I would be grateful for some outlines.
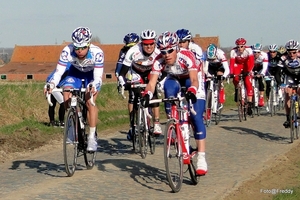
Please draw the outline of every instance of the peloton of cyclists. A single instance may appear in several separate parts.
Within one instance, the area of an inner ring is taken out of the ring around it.
[[[191,99],[197,114],[191,116],[195,131],[194,135],[198,149],[197,158],[197,175],[205,175],[207,172],[207,165],[205,157],[205,147],[206,129],[203,120],[203,114],[205,106],[204,74],[202,68],[197,67],[195,56],[192,51],[184,48],[179,48],[179,39],[176,33],[164,32],[159,37],[157,43],[159,50],[160,48],[161,53],[155,60],[152,68],[150,80],[145,90],[144,100],[146,105],[149,100],[152,99],[156,83],[160,73],[163,71],[167,72],[168,76],[164,84],[164,94],[166,98],[177,95],[180,91],[182,85],[189,89],[187,89],[186,98]],[[165,109],[167,116],[170,116],[170,103],[165,103]],[[202,73],[199,73],[200,69]]]

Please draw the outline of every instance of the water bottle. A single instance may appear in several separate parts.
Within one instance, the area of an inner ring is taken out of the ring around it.
[[[299,104],[298,106],[298,101],[295,101],[295,109],[298,114]]]
[[[187,122],[185,122],[181,125],[181,129],[184,142],[186,149],[189,155],[189,127]]]

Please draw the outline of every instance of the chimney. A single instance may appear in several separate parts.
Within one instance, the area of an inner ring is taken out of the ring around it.
[[[200,38],[200,34],[195,34],[196,39],[197,38]]]

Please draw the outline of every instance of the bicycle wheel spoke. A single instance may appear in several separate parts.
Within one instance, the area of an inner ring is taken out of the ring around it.
[[[164,147],[164,159],[167,177],[170,186],[173,192],[177,192],[181,189],[183,178],[183,160],[181,144],[178,141],[176,137],[176,130],[175,125],[173,120],[171,120],[167,122],[165,131],[164,136],[165,134]]]

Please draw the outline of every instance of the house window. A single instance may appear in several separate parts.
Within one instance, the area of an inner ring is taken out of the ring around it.
[[[27,74],[27,79],[33,79],[33,75],[29,74],[28,76]]]
[[[106,74],[106,79],[112,79],[112,74],[110,73],[108,74]]]
[[[6,78],[7,78],[5,74],[1,74],[1,80],[6,80]]]

